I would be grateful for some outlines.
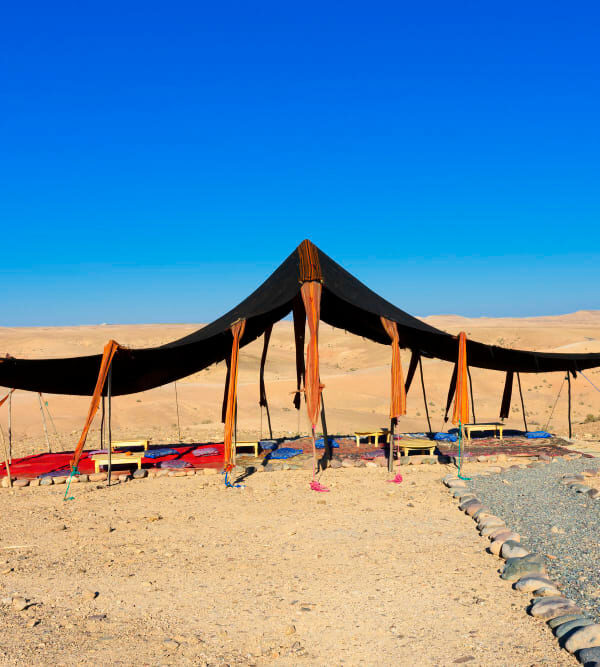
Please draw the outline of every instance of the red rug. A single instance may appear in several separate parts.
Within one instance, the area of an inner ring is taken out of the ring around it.
[[[181,446],[161,445],[149,449],[157,449],[166,447],[178,451],[177,455],[166,456],[156,459],[142,458],[142,467],[147,468],[159,467],[160,462],[174,460],[182,460],[188,462],[193,468],[223,468],[223,444],[204,443]],[[14,459],[10,467],[12,477],[30,479],[49,474],[64,471],[67,476],[70,471],[70,462],[73,456],[73,452],[62,452],[60,453],[47,453],[37,454],[18,459]],[[79,471],[83,474],[94,473],[94,463],[88,452],[84,451],[79,462]],[[210,446],[219,450],[219,454],[210,456],[198,457],[191,453],[196,449],[204,446]],[[0,477],[6,476],[6,470],[3,462],[0,466]],[[122,466],[118,466],[114,468],[117,472]]]

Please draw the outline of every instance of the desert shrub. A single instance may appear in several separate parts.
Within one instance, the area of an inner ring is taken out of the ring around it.
[[[585,423],[590,423],[598,421],[600,421],[600,416],[596,416],[592,414],[588,414],[585,419],[584,422]]]

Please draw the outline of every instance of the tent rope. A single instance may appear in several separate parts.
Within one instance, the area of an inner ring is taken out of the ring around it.
[[[585,378],[587,382],[590,383],[593,388],[600,393],[600,388],[599,388],[581,371],[579,371],[580,375]]]
[[[63,496],[63,501],[72,500],[74,500],[74,496],[68,496],[71,483],[72,479],[75,474],[79,474],[79,470],[78,470],[77,466],[73,466],[70,473],[67,484],[64,497]]]
[[[50,410],[49,409],[49,404],[47,399],[43,399],[43,404],[45,408],[48,417],[51,424],[58,444],[60,449],[62,450],[62,442]]]
[[[550,415],[546,424],[543,431],[547,431],[548,427],[553,416],[554,412],[562,391],[566,377],[567,376],[563,377],[563,382],[562,382],[555,402]]]

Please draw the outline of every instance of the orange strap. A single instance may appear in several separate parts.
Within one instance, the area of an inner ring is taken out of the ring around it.
[[[81,435],[79,441],[75,450],[73,459],[71,463],[73,469],[77,467],[83,449],[93,420],[99,406],[102,393],[111,363],[116,352],[120,347],[118,343],[111,339],[104,347],[99,373],[89,409],[87,418]]]
[[[14,391],[12,388],[4,398],[0,400],[0,407],[2,406]]]
[[[301,293],[306,313],[310,337],[307,347],[306,360],[305,392],[308,415],[312,426],[315,427],[318,421],[320,413],[320,401],[321,391],[323,387],[320,382],[318,340],[318,330],[320,318],[320,304],[322,288],[321,283],[316,281],[303,283]]]
[[[459,337],[459,345],[457,367],[457,375],[455,396],[452,423],[456,425],[460,422],[462,424],[469,423],[469,402],[468,383],[467,360],[467,351],[466,346],[467,340],[465,332],[460,332]]]
[[[235,452],[232,446],[232,442],[234,423],[236,408],[239,348],[239,344],[244,332],[246,320],[240,320],[231,326],[231,331],[233,336],[233,340],[230,367],[230,375],[227,399],[224,438],[225,471],[230,471],[235,464]]]
[[[392,341],[391,390],[390,416],[391,420],[406,413],[406,391],[403,379],[402,371],[397,323],[382,316],[381,319],[382,325]]]

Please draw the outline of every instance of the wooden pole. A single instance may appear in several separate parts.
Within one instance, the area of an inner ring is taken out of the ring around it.
[[[3,431],[0,426],[0,432],[2,436],[2,440],[5,466],[7,475],[9,489],[12,487],[12,481],[10,469],[6,444]]]
[[[48,450],[48,453],[51,453],[51,446],[49,438],[48,433],[45,415],[43,407],[43,403],[41,393],[38,393],[39,402],[43,425],[44,432]]]
[[[388,461],[388,471],[393,474],[394,464],[394,432],[395,428],[396,418],[392,418],[391,421],[389,435]]]
[[[101,417],[100,440],[100,444],[99,449],[104,451],[104,443],[105,437],[104,439],[105,429],[105,397],[106,396],[102,395],[102,408]]]
[[[8,399],[8,461],[12,464],[12,389]]]
[[[178,440],[180,444],[181,442],[180,417],[178,400],[177,385],[175,380],[174,385],[175,396],[176,406],[177,422],[178,436]]]
[[[112,363],[108,371],[107,382],[108,386],[107,390],[108,408],[108,446],[107,451],[108,457],[108,477],[107,475],[108,487],[111,483],[112,461],[112,436],[111,413],[112,376]]]
[[[568,389],[568,415],[569,435],[569,439],[573,438],[572,437],[572,430],[571,409],[572,404],[571,387],[571,375],[569,371],[567,371]]]
[[[425,387],[421,356],[419,354],[419,362],[420,374],[422,389],[424,400],[425,409],[429,432],[430,434],[433,432],[432,430],[429,412],[428,407]]]
[[[237,424],[238,410],[238,406],[237,395],[234,408],[234,423],[233,442],[233,446],[232,459],[233,465],[236,465],[237,451]]]
[[[331,444],[329,440],[326,421],[325,409],[324,402],[323,394],[321,391],[321,418],[322,428],[324,440],[324,457],[325,461],[331,461],[332,457],[332,449]]]
[[[519,372],[516,373],[517,377],[519,390],[522,409],[523,418],[525,431],[526,433],[528,430],[528,426],[527,426],[525,410],[523,394],[521,385],[520,376]]]

